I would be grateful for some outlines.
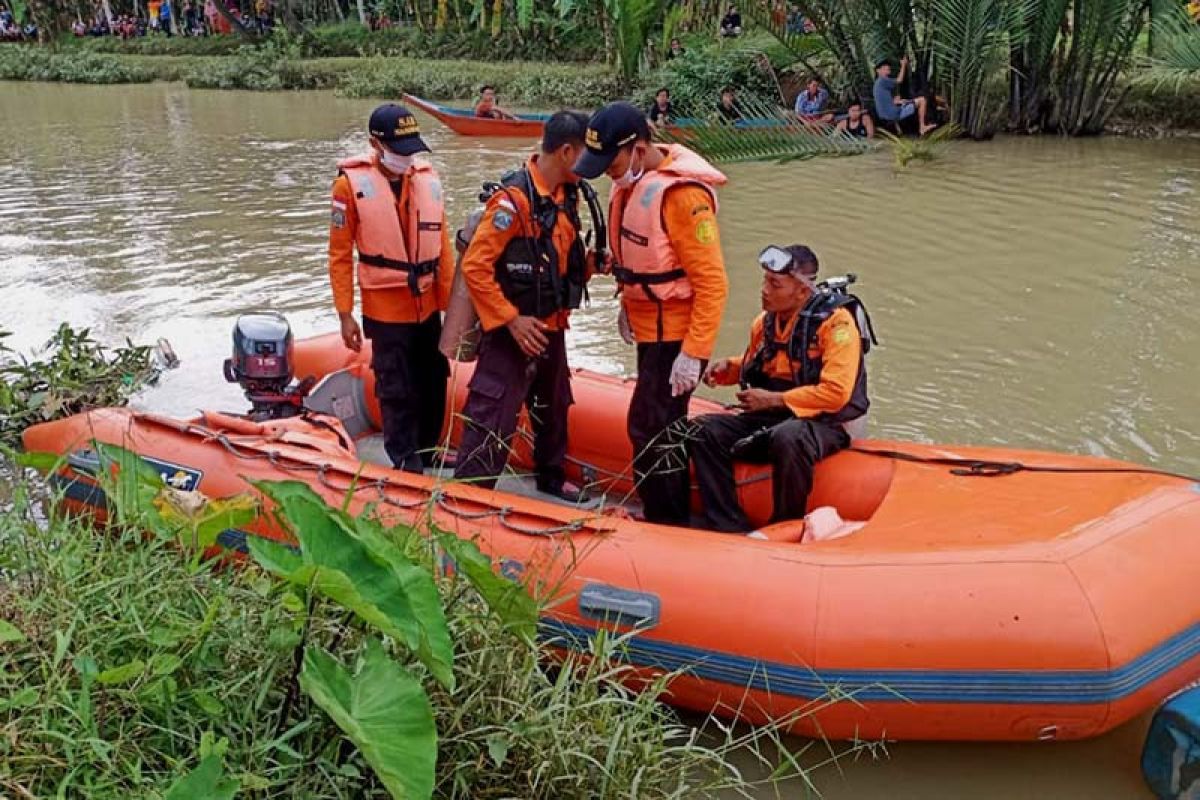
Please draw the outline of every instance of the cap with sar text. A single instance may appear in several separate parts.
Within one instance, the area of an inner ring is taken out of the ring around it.
[[[639,139],[650,140],[649,125],[642,111],[627,102],[614,102],[595,112],[589,121],[585,137],[585,150],[576,163],[573,170],[577,175],[586,179],[594,179],[606,171],[621,149]]]
[[[376,108],[370,117],[368,125],[370,135],[378,140],[391,151],[400,155],[412,155],[419,152],[428,152],[429,148],[420,137],[419,126],[415,117],[406,107],[395,104],[385,104]]]

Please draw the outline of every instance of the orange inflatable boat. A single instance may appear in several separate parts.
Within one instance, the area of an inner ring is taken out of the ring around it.
[[[334,501],[353,484],[356,508],[374,502],[394,520],[414,518],[432,505],[437,523],[463,537],[476,537],[507,575],[561,588],[562,598],[541,622],[541,633],[562,647],[577,647],[599,625],[636,631],[625,656],[642,671],[681,670],[665,699],[681,707],[741,716],[752,722],[809,709],[792,724],[795,732],[846,738],[997,740],[1072,739],[1097,735],[1156,705],[1200,674],[1200,485],[1117,461],[1036,452],[863,441],[817,466],[812,506],[836,508],[829,539],[798,543],[799,522],[764,527],[768,540],[660,526],[607,512],[631,497],[625,415],[631,383],[576,370],[570,422],[572,478],[605,493],[605,508],[567,506],[529,490],[518,475],[490,491],[374,464],[380,451],[369,353],[351,354],[334,335],[297,343],[296,374],[320,379],[307,402],[327,425],[315,426],[301,418],[262,424],[210,412],[188,421],[111,408],[31,428],[24,435],[28,450],[67,453],[69,466],[53,478],[71,502],[99,511],[106,499],[90,478],[98,463],[88,448],[92,438],[135,449],[174,485],[219,497],[249,490],[246,479],[300,478]],[[740,468],[742,497],[758,525],[769,515],[770,479],[760,466]],[[222,544],[243,549],[246,535],[284,537],[265,517],[249,530],[225,531]],[[456,407],[462,406],[469,367],[461,364],[452,380]],[[719,411],[718,405],[696,399],[692,412]],[[521,444],[513,462],[528,466],[528,448]]]

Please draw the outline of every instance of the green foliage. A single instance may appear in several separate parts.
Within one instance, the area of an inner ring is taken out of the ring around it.
[[[506,103],[536,106],[568,106],[580,108],[594,107],[621,95],[621,82],[618,77],[603,70],[562,65],[546,65],[517,63],[491,64],[463,61],[428,62],[403,59],[380,59],[363,62],[345,76],[340,85],[340,92],[353,97],[396,97],[405,92],[436,99],[457,99],[474,97],[483,83],[494,84]]]
[[[221,759],[218,755],[211,755],[204,758],[197,768],[172,785],[165,795],[163,800],[233,800],[240,787],[240,782],[223,777]]]
[[[154,71],[129,64],[114,56],[96,53],[81,52],[61,53],[34,46],[7,44],[0,48],[0,80],[56,81],[100,84],[139,83],[151,81],[155,76]]]
[[[947,96],[954,122],[968,135],[978,137],[990,135],[1002,119],[1006,92],[1005,76],[1011,49],[1023,39],[1028,0],[933,0],[937,22],[937,36],[933,39],[934,71]]]
[[[0,444],[15,445],[21,432],[30,425],[74,414],[93,407],[124,405],[130,397],[146,385],[155,381],[159,374],[149,347],[135,346],[130,342],[109,352],[92,338],[89,329],[76,330],[64,322],[46,345],[44,356],[32,360],[15,354],[3,345],[3,339],[10,334],[0,330]],[[0,48],[0,70],[3,66],[4,52],[15,48]]]
[[[299,677],[301,687],[335,722],[359,750],[393,797],[402,800],[432,797],[435,780],[437,737],[430,701],[420,682],[389,657],[376,639],[369,638],[353,675],[327,653],[317,648],[305,650],[303,669]]]
[[[706,49],[693,47],[681,56],[666,62],[664,66],[643,81],[643,90],[635,96],[636,102],[648,107],[657,88],[665,86],[670,89],[673,103],[677,107],[687,109],[687,114],[698,113],[703,117],[709,116],[719,100],[721,89],[729,85],[737,88],[739,102],[778,103],[779,99],[778,91],[771,75],[761,64],[761,52],[756,49],[736,47]]]
[[[497,38],[475,28],[429,31],[413,26],[400,26],[374,31],[356,22],[317,25],[306,28],[295,40],[302,58],[402,56],[430,59],[478,59],[488,61],[524,61],[586,63],[603,60],[603,41],[597,26],[577,24],[573,19],[538,13],[531,18],[529,30],[523,33],[516,29],[507,29]],[[154,56],[236,56],[243,47],[268,48],[287,33],[278,33],[252,46],[241,36],[174,37],[148,36],[124,40],[117,37],[62,37],[57,43],[59,47],[73,51]]]
[[[32,487],[19,483],[12,503],[0,512],[0,617],[5,641],[0,644],[0,755],[4,787],[26,797],[75,796],[109,800],[133,797],[225,798],[240,783],[240,796],[305,800],[425,795],[437,729],[433,796],[441,798],[520,797],[535,800],[700,797],[725,789],[744,794],[750,787],[727,759],[735,748],[755,747],[763,731],[741,738],[684,725],[656,699],[668,676],[636,694],[620,685],[629,670],[620,663],[621,640],[598,635],[588,658],[570,657],[556,672],[545,669],[547,650],[511,633],[462,568],[436,579],[456,655],[454,692],[424,676],[422,664],[399,647],[391,658],[339,606],[269,579],[257,569],[217,569],[181,557],[172,541],[116,521],[100,536],[79,518],[47,517],[33,504]],[[434,554],[427,538],[356,518],[355,531],[380,551],[382,536],[434,575]],[[461,565],[481,558],[459,548],[454,559]],[[126,507],[114,520],[142,518],[138,511]],[[139,480],[137,462],[128,462],[128,480]],[[120,502],[121,492],[108,482],[109,499]],[[359,665],[351,674],[336,662]]]
[[[884,130],[879,130],[878,134],[892,148],[895,170],[900,171],[905,170],[912,161],[932,161],[941,157],[947,144],[962,132],[952,123],[943,126],[920,138],[901,137]]]
[[[798,5],[814,22],[840,67],[839,82],[867,98],[877,58],[911,57],[915,85],[949,98],[953,118],[969,136],[987,137],[999,126],[1007,99],[1009,126],[1022,130],[1061,130],[1074,135],[1098,133],[1122,99],[1114,93],[1120,74],[1127,68],[1144,24],[1147,0],[930,0],[917,5],[897,0],[798,0]]]
[[[412,562],[394,542],[375,531],[369,519],[360,521],[339,510],[330,508],[306,483],[288,481],[255,484],[278,506],[279,514],[300,543],[300,556],[286,556],[281,545],[256,540],[250,552],[267,556],[259,563],[294,584],[331,599],[381,632],[406,645],[443,686],[454,691],[453,650],[441,602],[431,572]]]
[[[1167,86],[1179,92],[1189,84],[1200,84],[1200,24],[1192,20],[1184,9],[1178,6],[1172,6],[1169,12],[1154,21],[1155,31],[1155,53],[1147,62],[1148,70],[1138,78],[1140,82],[1157,88]]]

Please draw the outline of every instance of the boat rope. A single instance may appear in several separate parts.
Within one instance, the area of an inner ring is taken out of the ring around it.
[[[950,473],[958,476],[973,477],[995,477],[1015,474],[1019,472],[1099,474],[1146,474],[1174,478],[1200,484],[1200,477],[1148,467],[1098,467],[1026,464],[1019,461],[1003,461],[947,456],[923,456],[901,451],[850,446],[849,451],[909,462],[952,467]]]
[[[237,442],[229,435],[190,423],[176,428],[182,432],[198,436],[206,441],[216,441],[233,457],[246,461],[265,461],[274,468],[291,475],[312,474],[320,485],[334,492],[355,494],[372,489],[376,495],[375,501],[403,510],[412,511],[428,506],[432,502],[440,509],[460,519],[473,522],[495,517],[502,526],[517,533],[530,536],[550,537],[578,532],[588,526],[588,520],[583,518],[551,526],[535,527],[517,524],[511,518],[524,513],[511,506],[487,507],[480,511],[469,511],[456,507],[439,487],[427,490],[395,482],[386,476],[360,482],[353,478],[344,485],[334,484],[328,477],[329,472],[346,473],[328,462],[315,464],[297,460],[275,450],[257,451]],[[389,495],[387,490],[392,487],[411,491],[426,492],[428,496],[411,501],[402,501]]]

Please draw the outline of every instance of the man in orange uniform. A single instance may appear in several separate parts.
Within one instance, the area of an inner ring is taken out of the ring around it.
[[[605,172],[614,180],[609,215],[609,241],[614,263],[612,271],[621,288],[622,306],[617,325],[626,343],[637,342],[637,382],[629,408],[627,425],[634,452],[634,474],[647,521],[686,526],[689,522],[689,485],[683,425],[691,395],[715,343],[728,291],[716,217],[717,203],[715,188],[727,179],[693,151],[679,145],[652,146],[646,117],[633,105],[617,102],[600,109],[589,121],[586,149],[574,169],[581,177],[591,178]]]
[[[571,170],[582,147],[587,117],[576,112],[559,111],[546,122],[540,152],[530,158],[522,169],[505,177],[488,200],[484,213],[462,260],[461,269],[483,329],[477,362],[463,413],[465,424],[454,477],[490,487],[504,469],[521,405],[528,406],[535,439],[533,452],[538,490],[570,500],[579,499],[578,491],[564,483],[563,466],[567,448],[567,415],[571,397],[564,335],[570,310],[579,306],[589,271],[580,229],[577,179]]]
[[[850,438],[842,425],[864,415],[869,405],[864,355],[864,334],[871,336],[869,322],[861,332],[858,326],[860,303],[853,295],[817,287],[814,281],[818,268],[817,256],[807,246],[795,245],[787,248],[767,247],[759,257],[763,269],[762,304],[764,311],[753,322],[749,346],[743,356],[713,361],[703,376],[707,385],[743,385],[737,396],[741,413],[708,415],[697,418],[689,446],[703,502],[706,526],[718,531],[746,532],[752,528],[737,499],[733,469],[734,459],[770,462],[773,466],[773,523],[805,516],[815,462],[849,446]]]
[[[376,394],[380,402],[386,453],[397,468],[418,473],[432,463],[444,416],[448,362],[438,349],[442,315],[454,277],[454,256],[445,219],[442,187],[434,167],[415,154],[429,150],[420,137],[417,120],[402,106],[389,104],[378,107],[369,119],[370,153],[339,162],[339,174],[333,185],[329,253],[330,278],[344,345],[358,352],[364,335],[372,341],[371,366],[376,378]],[[358,253],[357,276],[362,302],[363,328],[354,319],[355,248]]]

